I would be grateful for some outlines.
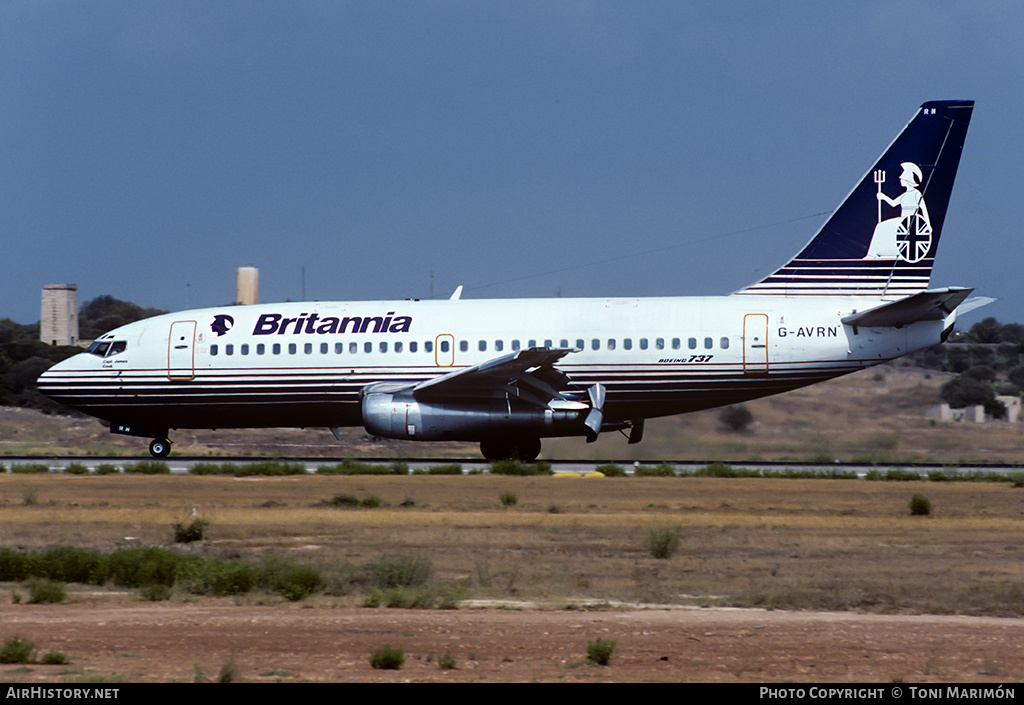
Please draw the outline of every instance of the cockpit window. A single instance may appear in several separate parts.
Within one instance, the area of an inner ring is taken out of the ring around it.
[[[96,341],[89,346],[85,352],[96,355],[100,357],[104,357],[111,343],[107,342],[104,342]]]
[[[96,341],[87,348],[85,352],[101,357],[110,357],[124,352],[127,347],[127,341]]]

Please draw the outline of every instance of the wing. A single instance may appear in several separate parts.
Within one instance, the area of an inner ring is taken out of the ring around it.
[[[463,400],[492,398],[498,393],[505,393],[539,406],[547,406],[553,399],[565,400],[560,392],[569,381],[568,376],[555,368],[554,364],[575,349],[528,348],[410,386],[407,391],[419,401]]]

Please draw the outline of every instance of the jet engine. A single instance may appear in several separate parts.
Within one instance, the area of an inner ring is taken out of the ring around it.
[[[372,387],[364,391],[362,402],[362,417],[366,431],[376,436],[396,439],[425,441],[444,440],[479,441],[499,434],[534,438],[558,436],[583,435],[588,429],[582,424],[591,407],[577,402],[553,402],[545,408],[507,396],[488,399],[420,402],[409,393],[376,391]]]

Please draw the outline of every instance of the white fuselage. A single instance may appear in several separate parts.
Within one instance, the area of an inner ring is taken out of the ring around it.
[[[936,344],[951,320],[918,322],[899,328],[854,328],[841,322],[841,317],[879,305],[886,300],[856,296],[729,296],[713,297],[620,298],[283,303],[225,307],[168,314],[126,325],[98,339],[92,350],[62,362],[40,377],[39,388],[58,401],[113,423],[140,424],[158,429],[361,425],[360,391],[373,383],[421,381],[529,348],[572,348],[557,366],[571,379],[566,394],[583,395],[588,386],[599,383],[605,386],[604,422],[625,422],[725,405],[788,390],[865,368]]]

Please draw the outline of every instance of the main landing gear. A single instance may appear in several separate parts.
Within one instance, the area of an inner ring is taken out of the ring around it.
[[[165,438],[157,438],[152,441],[149,446],[149,450],[152,456],[158,458],[163,458],[168,456],[171,450],[171,442]]]
[[[514,459],[524,462],[535,462],[541,451],[541,442],[539,438],[504,438],[500,439],[488,439],[480,442],[481,452],[485,459],[490,461]]]

